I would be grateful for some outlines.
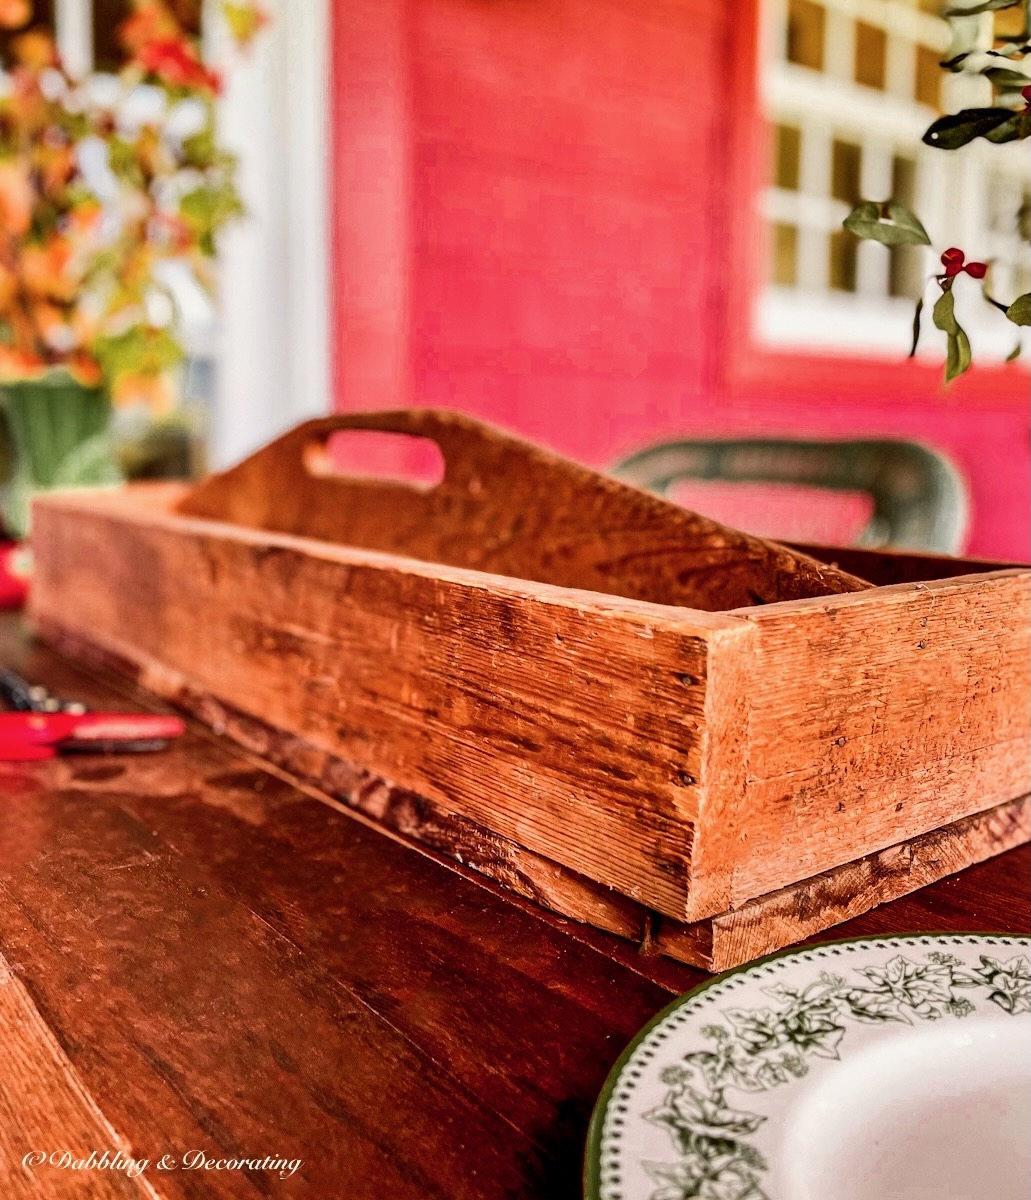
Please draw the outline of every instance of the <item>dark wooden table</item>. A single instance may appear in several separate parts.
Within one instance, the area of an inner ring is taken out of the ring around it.
[[[315,1200],[449,1200],[578,1196],[586,1123],[608,1070],[636,1029],[703,974],[507,898],[456,868],[392,839],[282,778],[199,726],[172,749],[150,756],[66,757],[47,764],[0,764],[0,1197],[311,1197]],[[1024,847],[841,926],[840,937],[889,931],[1028,930],[1029,858]],[[0,619],[0,660],[53,689],[104,706],[142,703],[127,690],[30,643],[15,620]],[[72,1159],[107,1150],[149,1160],[135,1179],[123,1168],[22,1167],[23,1155],[68,1151]],[[252,1159],[241,1169],[182,1168],[191,1151],[215,1161]],[[301,1161],[287,1178],[260,1165],[265,1157]]]

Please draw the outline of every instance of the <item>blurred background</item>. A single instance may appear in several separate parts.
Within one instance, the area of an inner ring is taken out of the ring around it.
[[[231,74],[217,103],[220,135],[240,157],[238,185],[249,214],[221,237],[218,311],[200,293],[183,303],[189,359],[176,386],[206,413],[208,461],[222,467],[306,416],[331,410],[445,405],[493,420],[601,468],[628,463],[629,474],[715,516],[772,536],[830,542],[898,540],[884,524],[923,487],[940,510],[926,545],[976,556],[1027,559],[1031,517],[1031,439],[1027,365],[1010,357],[1020,331],[980,301],[973,278],[958,282],[956,303],[973,345],[975,367],[952,385],[943,384],[944,337],[932,329],[908,360],[914,304],[948,246],[993,265],[990,286],[1008,301],[1030,287],[1031,263],[1026,227],[1031,196],[1025,143],[941,152],[920,142],[937,113],[992,102],[989,84],[941,71],[952,35],[933,0],[265,0],[268,22]],[[110,34],[131,6],[124,0],[33,0],[33,21],[53,29],[67,65],[102,70],[118,55]],[[892,196],[920,213],[931,248],[860,243],[840,227],[856,200]],[[210,4],[178,5],[212,52],[225,36]],[[1000,22],[1022,20],[1021,9],[973,16],[988,45]],[[673,469],[640,452],[683,442]],[[819,447],[845,440],[863,447],[827,456]]]

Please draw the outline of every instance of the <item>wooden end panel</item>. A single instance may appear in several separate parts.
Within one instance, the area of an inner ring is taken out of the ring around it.
[[[729,867],[729,907],[1025,794],[1031,763],[1031,656],[1029,652],[1031,571],[1015,569],[956,579],[884,587],[868,594],[789,603],[741,613],[758,632],[748,684],[747,743],[744,789],[738,783],[739,762],[733,753],[727,760],[735,795],[724,800],[718,836],[723,871]],[[712,847],[700,841],[695,863],[697,873],[712,865]],[[706,837],[712,827],[702,818]]]
[[[114,507],[66,497],[37,505],[34,533],[39,565],[31,608],[37,619],[75,632],[142,667],[142,681],[159,692],[163,672],[474,821],[574,871],[675,917],[683,917],[700,788],[710,640],[753,633],[740,618],[692,613],[514,581],[200,521],[116,511]]]

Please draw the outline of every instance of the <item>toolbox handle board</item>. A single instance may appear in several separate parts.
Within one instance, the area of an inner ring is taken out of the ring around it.
[[[865,590],[871,584],[796,550],[732,529],[457,412],[427,409],[340,414],[305,422],[235,466],[198,484],[177,506],[180,513],[265,530],[319,539],[549,584],[714,612],[793,599]],[[442,482],[429,488],[383,479],[361,479],[311,471],[311,450],[342,430],[371,430],[431,440],[442,451],[445,467]]]

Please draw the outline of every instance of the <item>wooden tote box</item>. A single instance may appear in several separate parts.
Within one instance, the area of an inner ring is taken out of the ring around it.
[[[304,424],[226,473],[195,486],[139,485],[116,491],[47,495],[34,507],[32,617],[41,635],[70,653],[106,663],[351,807],[535,902],[716,970],[791,942],[1028,839],[1029,711],[1029,569],[848,551],[806,553],[738,533],[460,415],[436,410],[333,417]],[[335,476],[325,452],[326,439],[340,429],[377,429],[432,439],[443,452],[446,473],[436,488]]]

